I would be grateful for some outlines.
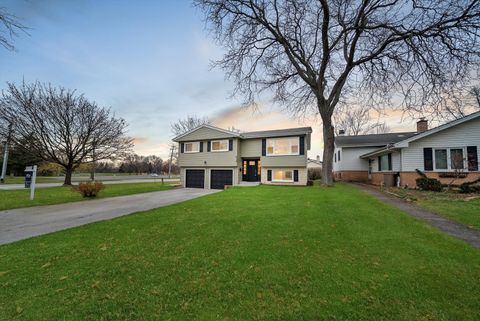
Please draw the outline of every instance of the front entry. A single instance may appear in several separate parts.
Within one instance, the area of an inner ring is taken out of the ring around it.
[[[261,174],[260,160],[256,159],[257,160],[243,160],[243,181],[252,181],[250,182],[260,181],[261,176],[260,172]]]

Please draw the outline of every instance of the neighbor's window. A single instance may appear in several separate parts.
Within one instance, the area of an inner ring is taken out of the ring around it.
[[[200,143],[198,142],[190,142],[188,143],[184,143],[184,152],[187,153],[192,153],[199,152],[199,147]]]
[[[288,138],[283,138],[267,139],[267,155],[299,155],[299,137],[290,137]]]
[[[380,156],[380,171],[391,171],[392,169],[390,165],[389,158],[388,154]]]
[[[448,169],[447,156],[447,150],[445,149],[436,149],[435,152],[435,169]]]
[[[273,174],[272,181],[275,182],[293,182],[293,171],[291,170],[273,170]]]
[[[463,149],[457,149],[459,148],[455,149],[450,149],[451,167],[451,169],[462,169],[464,168],[464,164]]]
[[[229,144],[228,140],[220,140],[216,141],[212,141],[211,144],[211,151],[216,152],[224,151],[228,151],[229,149]]]

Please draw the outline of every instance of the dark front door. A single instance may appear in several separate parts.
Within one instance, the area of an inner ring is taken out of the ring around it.
[[[244,175],[243,180],[246,181],[260,181],[260,161],[258,160],[244,160]]]

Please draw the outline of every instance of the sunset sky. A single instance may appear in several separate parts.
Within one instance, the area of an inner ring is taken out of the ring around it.
[[[28,34],[15,39],[16,52],[10,52],[0,47],[0,89],[5,89],[5,82],[32,82],[37,80],[74,89],[103,106],[111,107],[115,114],[126,119],[129,124],[129,134],[136,139],[135,151],[142,155],[153,154],[166,158],[171,140],[170,123],[189,115],[208,116],[218,127],[234,127],[245,131],[308,126],[313,127],[313,146],[308,156],[313,158],[322,152],[321,124],[313,119],[295,120],[270,102],[261,102],[256,110],[241,107],[241,98],[230,98],[233,83],[225,80],[221,70],[210,70],[210,62],[221,56],[222,50],[213,43],[206,30],[201,14],[187,1],[72,1],[52,0],[48,1],[6,0],[1,5],[20,18],[29,29]],[[414,130],[414,119],[403,119],[399,113],[390,113],[386,119],[392,131]]]

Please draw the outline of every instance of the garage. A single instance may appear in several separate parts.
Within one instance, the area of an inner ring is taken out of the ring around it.
[[[233,171],[231,170],[211,170],[211,189],[224,189],[225,184],[226,185],[232,185],[233,180]]]
[[[185,179],[186,177],[185,187],[192,188],[204,188],[204,178],[205,174],[204,170],[186,170]]]

